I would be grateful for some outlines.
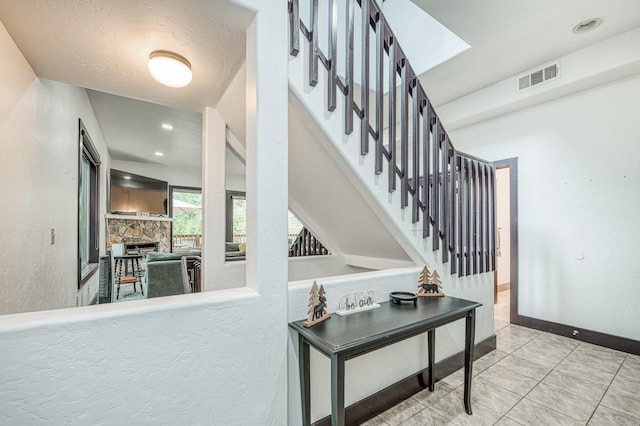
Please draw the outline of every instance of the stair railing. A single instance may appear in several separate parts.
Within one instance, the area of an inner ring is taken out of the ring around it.
[[[289,0],[290,54],[296,57],[300,50],[300,33],[308,44],[308,84],[316,87],[320,62],[327,71],[326,103],[328,111],[335,111],[337,104],[337,89],[344,95],[344,133],[350,135],[354,125],[353,114],[360,119],[360,152],[363,156],[369,153],[371,140],[374,144],[375,174],[382,174],[386,160],[389,192],[395,191],[399,180],[401,207],[411,209],[412,224],[421,222],[423,238],[432,237],[432,250],[439,250],[442,242],[441,261],[446,264],[451,256],[450,271],[463,276],[495,270],[495,169],[491,163],[456,150],[403,51],[378,5],[374,0],[345,0],[339,2],[345,6],[339,12],[337,0],[324,0],[320,2],[328,7],[328,51],[325,55],[319,47],[319,0],[302,0],[309,2],[309,23],[308,28],[300,18],[299,0]],[[345,28],[344,78],[338,75],[338,15],[343,17]],[[361,66],[359,99],[355,99],[354,42],[356,29],[360,32],[360,56]],[[356,4],[359,8],[361,25],[355,29]],[[370,78],[372,61],[374,73],[373,83]],[[389,91],[383,91],[386,77]]]
[[[296,239],[289,249],[289,257],[315,256],[322,255],[326,255],[330,254],[327,248],[305,227],[299,232],[299,233]]]

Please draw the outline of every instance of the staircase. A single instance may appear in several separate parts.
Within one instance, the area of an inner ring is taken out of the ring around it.
[[[379,184],[383,178],[395,208],[401,210],[396,217],[412,221],[411,235],[422,238],[422,244],[412,242],[419,250],[427,247],[438,254],[442,264],[449,264],[450,273],[466,276],[495,271],[495,170],[492,164],[456,150],[403,51],[376,2],[372,0],[303,0],[308,20],[306,26],[301,17],[299,0],[289,0],[290,54],[294,57],[305,53],[304,87],[297,87],[290,69],[290,86],[299,98],[314,97],[313,93],[324,89],[324,112],[313,111],[320,126],[329,127],[341,110],[343,138],[336,134],[329,137],[346,158],[349,150],[341,140],[353,141],[353,136],[358,133],[359,160],[350,159],[354,168],[371,163],[372,177],[362,179]],[[326,20],[319,19],[319,2],[326,8]],[[353,71],[356,59],[360,64],[361,72],[357,77]],[[320,40],[327,40],[326,54],[320,47]],[[356,12],[362,25],[355,26]],[[344,52],[343,57],[338,56],[339,44]],[[356,39],[360,39],[360,46],[353,45]],[[327,71],[320,74],[320,64]]]

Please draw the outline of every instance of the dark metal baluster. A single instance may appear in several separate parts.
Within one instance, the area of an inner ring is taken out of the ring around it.
[[[432,140],[432,150],[433,172],[432,195],[431,199],[433,204],[433,214],[432,221],[433,225],[432,248],[434,251],[439,249],[440,235],[440,197],[439,193],[440,179],[440,164],[439,160],[440,148],[440,123],[437,117],[433,113]]]
[[[375,113],[376,117],[377,133],[375,156],[375,174],[381,174],[383,170],[383,109],[384,88],[383,83],[384,51],[384,26],[381,12],[377,11],[375,16],[376,22],[376,67],[375,71],[376,77],[376,109]]]
[[[451,256],[452,256],[451,267],[450,274],[456,274],[458,265],[457,256],[457,248],[456,250],[457,242],[456,234],[457,218],[457,190],[456,192],[458,175],[456,170],[457,156],[457,152],[449,140],[451,152],[450,163],[450,173],[451,177],[450,192],[450,202],[451,210],[449,218],[450,226],[449,234],[450,236],[449,240]]]
[[[478,214],[477,207],[477,162],[472,160],[471,165],[472,176],[471,183],[472,181],[471,202],[471,224],[470,229],[472,236],[472,241],[471,248],[473,267],[473,274],[478,274],[478,266],[477,262],[478,258],[477,253],[477,218]]]
[[[370,24],[369,1],[361,0],[362,22],[362,46],[361,53],[362,57],[361,100],[361,108],[362,112],[361,125],[361,155],[366,155],[369,150],[369,63]]]
[[[449,173],[448,169],[449,153],[449,143],[447,135],[440,125],[440,131],[442,132],[439,138],[441,147],[442,186],[441,191],[441,215],[442,223],[441,236],[443,244],[442,245],[442,262],[445,263],[449,261],[449,245],[448,241],[449,235],[450,221],[448,208],[449,208],[449,195],[448,187]]]
[[[419,219],[419,204],[420,182],[419,169],[420,155],[419,150],[420,139],[419,112],[421,100],[419,99],[418,84],[417,79],[414,78],[412,88],[413,107],[412,110],[412,123],[413,127],[412,132],[413,154],[413,166],[412,175],[414,192],[412,196],[412,223],[417,223]]]
[[[422,124],[423,162],[423,184],[422,201],[424,206],[423,221],[423,238],[429,237],[431,224],[430,215],[430,166],[430,146],[429,142],[430,134],[430,126],[431,120],[429,112],[430,108],[427,100],[423,100],[422,113]]]
[[[327,87],[327,105],[328,111],[334,111],[336,107],[337,91],[337,35],[338,19],[337,0],[329,0],[328,6],[329,20],[329,35],[328,44],[330,57],[329,64]]]
[[[400,133],[401,167],[401,207],[404,208],[408,205],[408,78],[407,73],[406,58],[403,57],[400,61],[401,89],[401,114]]]
[[[458,267],[458,276],[464,276],[465,267],[465,230],[464,225],[465,209],[465,205],[464,201],[466,192],[465,188],[467,178],[465,170],[465,163],[464,158],[458,157],[459,176],[458,197],[458,203],[459,207],[458,212]]]
[[[491,271],[490,250],[491,239],[490,228],[491,217],[490,196],[490,164],[484,164],[485,182],[485,213],[484,232],[485,238],[484,255],[485,259],[486,271],[487,272]]]
[[[485,199],[486,193],[484,169],[484,163],[478,163],[478,175],[479,179],[478,186],[479,190],[478,191],[479,206],[478,213],[478,235],[479,273],[483,273],[486,272],[485,243],[484,227],[485,217]]]
[[[346,92],[344,109],[345,119],[344,124],[345,134],[350,135],[353,130],[353,87],[354,65],[354,0],[347,0],[346,7],[346,11],[347,33],[346,38],[345,61],[346,66],[345,85]]]
[[[471,219],[472,217],[472,186],[473,182],[472,165],[471,160],[466,159],[467,170],[466,201],[466,214],[465,218],[466,222],[466,244],[465,275],[471,275],[472,241],[472,232],[473,232]]]
[[[388,97],[389,135],[389,192],[395,191],[396,187],[396,139],[396,80],[397,76],[396,59],[396,45],[394,37],[390,36],[388,41],[389,63],[389,93]]]
[[[290,45],[290,54],[296,57],[299,52],[300,19],[299,16],[299,0],[289,0],[289,13]]]
[[[309,42],[309,66],[308,85],[315,87],[318,81],[318,55],[319,51],[318,42],[318,0],[312,0],[311,7],[310,39]]]

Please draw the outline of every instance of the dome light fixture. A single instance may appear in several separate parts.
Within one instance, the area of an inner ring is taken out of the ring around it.
[[[591,18],[583,21],[579,23],[573,28],[572,32],[576,34],[581,34],[589,32],[597,28],[602,22],[602,18]]]
[[[148,67],[150,74],[160,83],[169,87],[178,88],[185,87],[191,82],[192,78],[191,64],[186,58],[176,53],[164,50],[156,50],[150,54],[149,58]]]

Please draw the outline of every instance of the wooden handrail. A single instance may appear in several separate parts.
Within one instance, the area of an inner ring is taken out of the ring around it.
[[[423,87],[375,0],[346,0],[344,9],[339,11],[337,0],[308,0],[310,7],[309,29],[301,20],[299,14],[299,0],[289,0],[290,54],[296,57],[300,50],[300,34],[308,43],[308,69],[307,84],[316,86],[318,79],[318,63],[322,63],[327,72],[326,102],[328,112],[336,109],[337,89],[344,95],[344,131],[346,135],[353,133],[353,113],[360,119],[360,155],[368,155],[372,138],[374,142],[375,174],[382,174],[386,160],[389,192],[396,191],[398,178],[400,183],[400,201],[402,209],[410,207],[412,223],[422,222],[423,238],[432,237],[432,250],[440,250],[443,263],[450,262],[450,271],[462,276],[495,270],[495,168],[491,163],[456,150]],[[328,51],[325,55],[319,47],[318,11],[319,3],[328,6]],[[361,71],[360,98],[357,103],[354,96],[354,43],[356,29],[360,32]],[[360,7],[362,27],[355,29],[356,4]],[[343,65],[337,53],[339,43],[344,43],[346,52]],[[338,39],[338,22],[345,22],[344,40]],[[384,82],[386,77],[390,88],[397,88],[389,91],[385,103]],[[375,68],[373,85],[369,83],[372,61]],[[375,109],[370,108],[370,92],[373,92]],[[336,72],[344,69],[346,74],[342,79]],[[389,125],[385,130],[383,117],[387,117]],[[370,49],[372,36],[375,47]]]

